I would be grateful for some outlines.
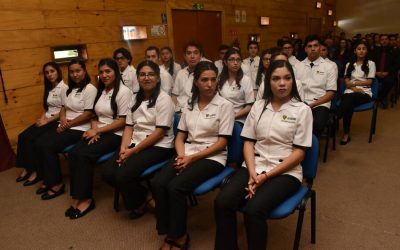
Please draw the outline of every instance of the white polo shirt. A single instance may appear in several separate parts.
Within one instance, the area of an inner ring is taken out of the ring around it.
[[[338,79],[338,69],[337,64],[328,58],[323,59],[330,64],[331,64],[335,72],[334,74],[335,74]]]
[[[160,91],[159,95],[154,106],[148,108],[149,101],[143,101],[139,107],[133,112],[131,111],[131,107],[134,106],[134,101],[136,100],[136,96],[133,97],[133,102],[129,106],[129,110],[128,114],[126,118],[126,126],[133,126],[133,132],[131,142],[132,143],[137,145],[142,141],[148,136],[153,133],[156,128],[164,128],[165,134],[163,138],[154,145],[154,146],[166,148],[174,148],[173,142],[174,138],[173,132],[174,112],[174,106],[172,101],[169,95],[164,92]]]
[[[68,88],[68,86],[64,84],[63,80],[61,80],[53,89],[49,91],[49,94],[47,98],[47,103],[48,109],[45,114],[45,118],[49,118],[59,113],[61,109],[62,103],[62,97],[66,92]]]
[[[368,63],[369,71],[367,76],[364,71],[361,68],[362,65],[357,65],[355,62],[354,65],[355,69],[351,72],[351,76],[350,80],[353,82],[362,81],[366,81],[366,80],[375,78],[376,68],[375,63],[372,61],[368,60]],[[372,94],[371,87],[367,86],[356,86],[356,88],[359,88],[363,90],[365,94],[368,94],[372,98]],[[345,88],[347,89],[343,92],[346,93],[352,93],[354,92],[350,89]],[[350,63],[347,63],[345,72],[347,72],[348,67]]]
[[[111,106],[111,100],[114,88],[107,93],[103,90],[101,95],[95,105],[94,110],[98,118],[97,126],[100,128],[110,124],[114,122],[113,113]],[[129,88],[122,84],[121,84],[115,100],[117,105],[117,117],[125,117],[128,113],[129,109],[129,105],[132,100],[132,92]],[[123,131],[123,127],[119,130],[114,132],[114,134],[121,136]]]
[[[242,64],[247,65],[249,68],[249,73],[253,88],[253,89],[257,89],[256,85],[255,84],[256,79],[259,66],[260,61],[260,57],[258,56],[257,56],[253,58],[247,57],[249,58],[244,59]],[[254,60],[251,60],[252,59]]]
[[[234,112],[232,103],[217,94],[216,94],[212,100],[203,110],[199,110],[197,102],[193,105],[193,110],[189,110],[189,105],[185,107],[178,126],[179,131],[186,132],[188,133],[187,141],[185,144],[185,155],[191,155],[203,150],[217,142],[219,136],[231,136],[234,123]],[[207,159],[213,160],[218,162],[225,166],[227,157],[227,152],[226,149],[206,158]]]
[[[164,69],[164,68],[160,66],[160,74],[161,86],[161,90],[170,95],[171,91],[174,81],[172,77],[169,73],[169,72]]]
[[[176,77],[176,76],[179,71],[180,70],[182,69],[181,65],[175,62],[174,63],[174,68],[172,77],[174,81]],[[169,74],[168,70],[169,72],[169,68],[167,68],[163,63],[161,66],[160,64],[160,68],[162,68],[168,72]],[[173,85],[172,83],[171,87]]]
[[[188,103],[188,99],[191,98],[192,94],[193,78],[194,80],[193,73],[190,73],[188,67],[185,67],[179,71],[175,80],[172,90],[172,95],[173,95],[177,96],[177,103],[175,107],[175,112],[181,112],[187,104]]]
[[[232,103],[234,108],[235,113],[239,112],[245,105],[254,103],[255,100],[250,78],[244,75],[240,82],[240,89],[234,80],[230,85],[227,80],[219,91],[220,95]],[[243,116],[235,120],[244,123],[247,116]]]
[[[299,80],[303,87],[304,93],[304,99],[307,103],[311,103],[317,100],[321,97],[325,95],[327,91],[332,91],[336,92],[337,88],[337,75],[333,66],[333,65],[327,62],[321,57],[313,62],[313,67],[310,66],[311,61],[307,58],[299,63],[295,65],[296,71],[296,78]],[[330,102],[319,105],[320,106],[324,106],[330,109]]]
[[[121,74],[125,85],[134,93],[138,92],[139,90],[139,84],[137,80],[136,71],[136,70],[132,65],[128,65],[128,66]]]
[[[292,55],[292,57],[291,55],[288,59],[289,62],[292,66],[293,67],[298,63],[300,62],[296,57]]]
[[[313,119],[310,107],[302,102],[292,100],[282,105],[279,111],[274,111],[270,103],[265,106],[265,100],[259,100],[254,103],[242,130],[241,136],[248,140],[255,141],[255,171],[259,174],[264,171],[268,172],[272,170],[290,155],[294,151],[294,146],[305,147],[311,147],[312,143],[312,131]],[[290,170],[284,173],[293,176],[302,182],[302,169],[300,164]],[[242,166],[246,167],[245,162]]]
[[[223,62],[222,60],[218,60],[214,62],[214,63],[218,70],[218,75],[220,75],[222,71],[223,67]]]
[[[94,101],[97,94],[97,88],[90,83],[80,92],[78,92],[79,88],[74,88],[67,97],[65,92],[62,103],[66,110],[66,120],[72,120],[85,112],[83,111],[92,111],[93,109]],[[90,120],[84,123],[77,126],[71,127],[71,129],[83,131],[86,131],[90,129]]]

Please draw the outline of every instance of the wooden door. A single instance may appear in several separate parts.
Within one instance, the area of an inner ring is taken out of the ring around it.
[[[309,18],[309,30],[308,34],[312,34],[321,35],[321,31],[322,25],[321,18]]]
[[[174,41],[175,59],[179,62],[184,62],[183,53],[183,49],[186,44],[191,41],[197,41],[202,45],[204,54],[205,57],[213,61],[218,60],[218,48],[222,42],[222,35],[221,12],[215,11],[180,10],[172,10],[173,35]]]

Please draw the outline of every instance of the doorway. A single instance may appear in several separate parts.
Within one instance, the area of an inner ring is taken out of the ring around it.
[[[183,49],[186,44],[191,41],[197,41],[202,45],[204,57],[213,61],[218,60],[218,49],[222,42],[222,34],[221,11],[209,11],[187,10],[172,9],[172,15],[173,33],[175,56],[176,61],[180,62],[184,62],[183,53]]]

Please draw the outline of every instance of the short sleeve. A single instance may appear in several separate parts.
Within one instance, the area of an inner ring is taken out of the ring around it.
[[[128,114],[129,110],[129,104],[131,103],[132,99],[132,93],[129,88],[124,86],[125,85],[121,85],[119,91],[117,100],[118,112],[118,116],[125,116]]]
[[[336,91],[337,89],[337,78],[338,76],[333,65],[327,63],[328,65],[327,69],[328,71],[326,89],[326,91]]]
[[[161,76],[161,88],[163,91],[169,95],[170,95],[173,83],[173,79],[172,77],[167,71],[163,70]]]
[[[259,113],[263,111],[258,107],[264,103],[264,102],[260,100],[255,103],[252,107],[249,113],[245,122],[241,133],[241,137],[242,137],[246,140],[256,141],[257,140],[256,135],[256,129],[257,119],[260,115]]]
[[[65,106],[67,100],[67,96],[66,93],[68,89],[68,86],[66,86],[65,91],[62,89],[61,94],[61,105],[64,106]]]
[[[311,147],[312,143],[312,135],[313,119],[312,112],[309,106],[303,104],[299,111],[299,114],[297,119],[296,130],[293,142],[293,146],[294,145],[302,147]]]
[[[375,78],[376,68],[375,63],[372,61],[368,61],[369,67],[369,72],[367,78],[371,79],[374,78]]]
[[[83,91],[85,93],[83,93],[84,111],[89,111],[93,110],[94,101],[96,97],[97,93],[97,89],[93,85],[89,83],[85,88]]]
[[[182,79],[184,76],[184,72],[182,71],[186,69],[181,69],[178,73],[172,88],[172,95],[179,96],[182,91]]]
[[[187,124],[186,119],[187,119],[186,116],[188,116],[188,113],[191,112],[187,107],[185,107],[181,115],[178,125],[178,127],[177,127],[179,131],[188,132]]]
[[[157,99],[156,104],[156,124],[155,124],[157,128],[170,128],[173,123],[174,115],[174,105],[171,98],[168,95],[164,94],[160,94]]]
[[[344,75],[346,78],[346,74],[349,66],[349,63],[346,63],[345,72],[344,70]]]
[[[128,112],[127,112],[125,124],[129,126],[133,126],[134,125],[133,122],[133,112],[131,111],[136,99],[136,95],[133,95],[131,99],[128,104]]]
[[[235,119],[234,114],[233,104],[229,102],[224,100],[219,111],[220,120],[219,123],[219,128],[218,135],[221,136],[230,136],[232,135],[233,127]]]
[[[255,100],[252,85],[249,78],[245,78],[245,81],[243,85],[243,89],[245,96],[245,104],[250,104],[254,103]]]

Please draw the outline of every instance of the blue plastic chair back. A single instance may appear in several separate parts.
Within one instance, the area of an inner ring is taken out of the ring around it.
[[[180,118],[180,114],[175,113],[174,116],[173,131],[174,135],[176,136],[178,131],[178,127],[177,129],[181,116]]]
[[[372,97],[372,99],[376,100],[378,98],[379,86],[379,82],[376,78],[374,79],[373,80],[373,81],[371,85]]]
[[[243,160],[243,140],[240,136],[242,129],[242,127],[239,122],[235,122],[233,127],[232,136],[229,138],[227,148],[228,150],[227,163],[236,163],[239,167]]]
[[[303,177],[307,180],[312,180],[315,178],[317,171],[318,162],[319,148],[319,142],[317,137],[313,134],[312,137],[312,144],[311,148],[307,149],[305,155],[305,157],[301,164],[302,165]]]

